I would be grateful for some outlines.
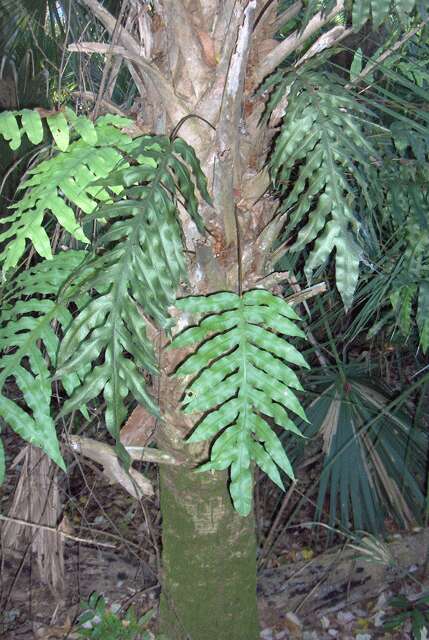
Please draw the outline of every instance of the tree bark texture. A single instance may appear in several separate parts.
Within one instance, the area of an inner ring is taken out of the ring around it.
[[[218,640],[223,637],[232,640],[257,640],[259,633],[256,605],[256,550],[253,513],[244,519],[234,512],[228,492],[226,474],[201,474],[182,468],[165,467],[161,468],[161,505],[163,520],[163,568],[161,606],[161,630],[168,637],[177,640]]]
[[[106,54],[106,61],[115,56],[115,74],[108,74],[106,95],[94,96],[97,106],[109,104],[120,61],[129,71],[138,91],[141,108],[135,120],[143,132],[169,133],[180,123],[178,134],[194,147],[206,175],[214,206],[204,205],[202,209],[207,234],[201,236],[188,216],[181,219],[188,255],[189,284],[179,295],[199,295],[217,291],[238,289],[237,256],[241,256],[242,290],[258,286],[275,287],[278,280],[272,277],[271,245],[279,230],[272,220],[276,204],[270,197],[262,197],[269,184],[264,163],[274,132],[260,122],[267,96],[254,92],[259,82],[329,19],[323,12],[314,18],[308,35],[296,30],[286,47],[274,39],[279,23],[278,0],[268,3],[264,0],[157,0],[150,4],[140,0],[125,3],[126,8],[119,21],[97,0],[79,0],[110,34],[112,43],[104,45],[80,41],[71,45],[69,50],[90,56],[95,50]],[[181,415],[179,409],[183,389],[168,378],[178,362],[178,357],[162,353],[166,338],[155,333],[153,339],[160,345],[161,379],[156,394],[160,401],[162,420],[156,430],[156,440],[159,447],[174,457],[185,454],[187,461],[183,468],[161,468],[161,506],[163,519],[164,589],[161,611],[161,625],[173,640],[225,640],[251,640],[257,637],[255,539],[253,518],[242,519],[233,512],[227,489],[227,475],[195,474],[194,468],[207,458],[208,448],[187,447],[184,441],[199,417]],[[286,12],[285,19],[292,17],[302,8],[299,1]],[[188,322],[188,318],[177,316],[177,326],[180,331]],[[343,3],[338,0],[329,16],[341,10]]]

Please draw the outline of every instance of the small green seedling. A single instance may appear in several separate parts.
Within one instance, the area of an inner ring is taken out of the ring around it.
[[[148,611],[143,617],[138,618],[133,607],[129,607],[127,611],[122,615],[107,605],[106,599],[95,591],[90,597],[87,602],[83,602],[81,606],[84,610],[79,618],[77,631],[79,638],[89,638],[93,640],[155,640],[154,634],[145,628],[152,617],[154,612],[153,610]],[[164,640],[160,638],[157,640]]]
[[[396,613],[386,619],[383,625],[384,630],[393,630],[402,627],[407,621],[411,621],[411,629],[414,640],[423,640],[427,638],[427,633],[429,629],[429,593],[425,591],[418,599],[413,601],[402,595],[396,596],[389,601],[389,606],[395,609]]]

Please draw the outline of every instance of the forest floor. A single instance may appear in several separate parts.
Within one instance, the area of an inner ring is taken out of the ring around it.
[[[158,578],[160,519],[157,499],[138,503],[117,486],[108,485],[95,466],[85,466],[83,470],[75,465],[61,499],[66,506],[63,526],[70,536],[65,543],[64,589],[51,592],[39,579],[36,558],[29,539],[26,546],[16,550],[2,548],[0,591],[0,637],[4,640],[47,640],[78,637],[71,632],[71,626],[81,610],[80,605],[95,591],[104,596],[108,604],[120,613],[131,605],[139,615],[151,609],[157,610],[160,589]],[[415,599],[423,588],[429,586],[424,580],[419,587],[420,569],[411,559],[405,572],[386,581],[382,579],[369,590],[354,591],[354,581],[341,579],[335,594],[335,603],[329,596],[318,600],[328,576],[326,571],[302,588],[302,599],[288,598],[292,577],[298,572],[304,576],[308,564],[308,575],[316,573],[315,564],[325,556],[327,540],[323,530],[316,540],[314,529],[295,527],[282,530],[280,522],[276,543],[267,555],[259,576],[258,597],[261,625],[261,640],[320,640],[336,638],[344,640],[412,639],[410,620],[397,631],[385,631],[382,624],[395,612],[388,604],[392,596],[403,593],[411,600]],[[6,483],[0,488],[0,514],[7,514],[21,468],[20,463],[11,469],[12,458],[22,445],[11,432],[6,431],[4,437],[8,454]],[[264,495],[261,501],[261,487],[257,504],[258,529],[261,543],[270,529],[270,496]],[[391,535],[399,540],[405,534],[394,530],[392,523],[386,523]],[[308,521],[312,514],[302,514],[302,521]],[[156,629],[156,613],[149,628]],[[335,539],[331,542],[338,549],[339,540]]]

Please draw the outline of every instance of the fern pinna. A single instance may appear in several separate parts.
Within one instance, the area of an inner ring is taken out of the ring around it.
[[[304,410],[292,389],[302,390],[301,384],[289,363],[304,367],[308,365],[298,350],[279,335],[305,338],[305,333],[294,323],[300,319],[289,304],[264,289],[246,291],[242,296],[229,292],[216,293],[209,296],[193,296],[176,301],[176,306],[189,314],[205,314],[199,325],[188,327],[173,339],[171,347],[181,348],[198,343],[203,344],[178,367],[175,376],[195,376],[187,388],[183,409],[185,413],[206,413],[187,442],[196,442],[211,439],[221,432],[213,444],[210,461],[202,466],[200,470],[222,470],[230,467],[231,478],[230,491],[235,508],[244,516],[251,511],[253,487],[251,465],[252,460],[278,485],[284,488],[277,466],[293,479],[293,471],[287,456],[267,417],[285,429],[299,435],[299,431],[288,414],[287,409],[306,421]]]

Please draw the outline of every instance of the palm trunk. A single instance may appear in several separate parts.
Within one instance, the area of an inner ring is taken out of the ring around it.
[[[163,520],[163,589],[161,603],[161,630],[170,640],[256,640],[259,636],[256,600],[256,545],[253,514],[243,519],[233,510],[228,492],[225,473],[211,473],[199,474],[194,471],[165,465],[161,470],[161,505]]]

